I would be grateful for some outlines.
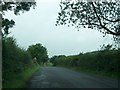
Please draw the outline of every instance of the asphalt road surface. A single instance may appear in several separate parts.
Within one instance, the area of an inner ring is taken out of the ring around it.
[[[43,67],[39,69],[31,78],[27,83],[26,88],[118,88],[118,80],[114,80],[109,78],[102,77],[95,75],[83,73],[78,72],[64,68],[56,67]]]

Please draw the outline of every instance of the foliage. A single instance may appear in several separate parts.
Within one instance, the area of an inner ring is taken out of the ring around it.
[[[104,50],[110,51],[108,50],[116,49],[111,47],[113,46],[109,44],[105,46],[105,45],[104,43],[102,47],[101,45],[101,50],[106,51]]]
[[[0,30],[0,34],[1,34],[3,39],[2,40],[2,80],[3,88],[8,88],[13,87],[11,88],[21,87],[21,85],[23,85],[30,76],[36,70],[38,66],[37,63],[34,63],[30,54],[25,50],[19,47],[16,42],[16,41],[17,40],[12,37],[8,37],[6,36],[10,33],[9,30],[11,28],[15,25],[15,21],[13,20],[9,20],[9,19],[4,17],[5,13],[8,11],[13,11],[15,15],[20,15],[21,10],[23,12],[29,11],[31,7],[35,8],[36,4],[37,3],[33,0],[31,2],[20,0],[10,0],[9,2],[5,0],[0,0],[0,24],[2,28],[1,32]]]
[[[12,37],[4,37],[2,40],[2,80],[3,88],[8,88],[12,87],[13,88],[17,87],[21,87],[21,85],[25,84],[26,81],[35,70],[37,70],[38,66],[39,66],[38,64],[33,62],[31,55],[25,50],[21,48],[17,45],[16,39],[15,39]],[[24,76],[25,75],[27,76]]]
[[[10,88],[10,89],[13,88],[25,88],[26,84],[26,83],[33,74],[34,73],[39,69],[39,66],[34,64],[35,63],[31,62],[31,66],[30,67],[26,67],[24,71],[23,72],[18,74],[14,74],[12,78],[10,76],[12,75],[9,75],[7,76],[11,79],[7,81],[7,82],[2,84],[2,86],[3,90],[7,88],[7,89]]]
[[[82,25],[85,29],[86,28],[96,29],[104,34],[104,35],[109,34],[113,35],[113,37],[117,37],[114,39],[119,39],[118,36],[120,36],[120,4],[119,0],[118,2],[113,1],[115,2],[110,1],[112,2],[102,2],[102,0],[100,0],[96,2],[94,2],[91,0],[91,2],[89,1],[84,1],[84,2],[77,0],[63,0],[62,2],[61,0],[60,7],[61,11],[58,13],[58,17],[56,23],[56,25],[63,25],[68,24],[68,26],[70,25],[74,26],[79,29]]]
[[[46,61],[48,60],[47,49],[46,48],[42,46],[43,45],[39,43],[34,45],[29,46],[29,47],[27,51],[31,54],[32,58],[36,58],[39,64],[42,63],[48,62]]]
[[[2,18],[2,27],[4,31],[5,34],[9,34],[8,29],[13,27],[15,24],[16,23],[12,20],[10,20]]]
[[[9,2],[5,0],[1,0],[3,1],[0,0],[0,6],[1,8],[2,6],[2,10],[0,10],[1,14],[4,15],[5,15],[5,12],[9,11],[13,11],[15,15],[20,15],[20,11],[25,12],[25,11],[29,11],[31,7],[35,8],[36,4],[36,2],[34,0],[30,2],[26,1],[22,1],[22,0],[21,1],[17,0],[12,0]],[[5,35],[9,34],[9,28],[12,28],[15,24],[16,23],[12,20],[10,20],[6,18],[2,17],[2,34]]]
[[[9,79],[7,75],[16,74],[21,73],[27,65],[28,67],[31,61],[31,58],[29,54],[23,49],[19,48],[17,44],[16,45],[16,41],[13,37],[9,37],[7,38],[3,38],[2,43],[2,55],[3,53],[2,58],[3,59],[2,62],[3,79],[5,80]]]
[[[97,51],[89,52],[83,54],[83,53],[78,54],[80,55],[66,56],[53,56],[50,60],[53,64],[55,66],[61,66],[71,68],[71,67],[74,68],[74,67],[81,70],[88,71],[88,70],[91,71],[96,71],[102,73],[102,72],[106,73],[110,73],[111,75],[116,76],[118,75],[118,71],[119,65],[118,66],[119,58],[119,53],[120,51],[117,49],[108,48],[112,46],[110,45],[106,45],[108,46],[104,46],[105,48],[101,50]]]

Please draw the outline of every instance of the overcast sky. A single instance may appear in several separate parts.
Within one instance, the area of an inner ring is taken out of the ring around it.
[[[55,26],[56,19],[59,11],[60,11],[59,2],[60,4],[59,0],[49,0],[49,3],[48,0],[38,0],[37,3],[37,5],[35,9],[32,9],[28,12],[23,13],[20,15],[16,16],[11,12],[6,13],[6,17],[7,17],[14,20],[16,24],[10,31],[12,31],[11,32],[10,36],[14,36],[17,40],[17,44],[18,43],[20,47],[27,48],[28,48],[28,46],[33,44],[40,43],[47,48],[49,57],[56,55],[75,55],[80,53],[81,52],[88,52],[98,50],[100,45],[109,43],[113,43],[110,36],[105,36],[107,37],[103,38],[103,35],[99,32],[95,30],[81,28],[80,32],[79,30],[78,32],[77,29],[71,26],[72,27],[62,26]]]

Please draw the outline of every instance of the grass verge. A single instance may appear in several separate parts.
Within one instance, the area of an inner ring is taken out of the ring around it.
[[[33,75],[33,73],[37,71],[40,67],[39,65],[32,65],[32,67],[27,68],[21,73],[16,75],[12,75],[13,78],[9,79],[6,83],[3,83],[2,87],[4,88],[2,89],[7,88],[24,88],[24,84],[25,85],[27,80]]]

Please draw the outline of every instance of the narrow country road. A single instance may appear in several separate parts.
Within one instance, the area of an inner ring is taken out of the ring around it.
[[[26,89],[27,88],[117,88],[118,86],[118,81],[116,80],[111,79],[107,78],[100,77],[95,75],[91,75],[90,73],[90,75],[83,73],[76,72],[65,68],[55,67],[43,67],[41,68],[33,75],[29,81],[28,81]]]

